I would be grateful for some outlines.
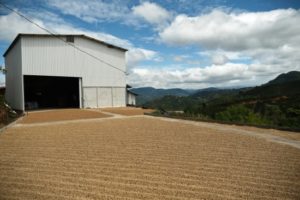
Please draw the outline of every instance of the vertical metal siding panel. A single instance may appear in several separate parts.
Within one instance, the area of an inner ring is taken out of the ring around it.
[[[97,88],[83,88],[84,102],[84,107],[87,108],[97,108],[97,91],[96,93]]]
[[[24,110],[23,86],[22,67],[22,57],[21,40],[19,39],[18,41],[6,56],[5,59],[5,65],[7,70],[6,77],[6,91],[5,98],[12,108],[19,110]]]
[[[68,46],[60,40],[56,38],[46,37],[40,37],[36,36],[34,37],[24,37],[24,47],[25,51],[24,60],[24,74],[37,75],[60,76],[67,76],[71,77],[74,76],[74,72],[72,66],[74,66],[74,52],[73,47]]]
[[[84,86],[108,86],[121,87],[125,87],[126,83],[125,76],[124,72],[113,68],[96,59],[81,53],[82,55],[79,57],[85,57],[85,62],[83,68],[86,69],[83,74],[85,78],[84,81]],[[125,72],[125,52],[120,51],[113,48],[109,48],[104,45],[102,45],[84,38],[76,38],[76,43],[75,44],[85,51],[108,63],[110,63],[114,66],[119,68]]]
[[[126,95],[125,88],[115,88],[111,89],[113,90],[113,104],[114,102],[113,107],[123,107],[127,105],[125,105],[126,103]]]
[[[130,93],[129,94],[130,99],[129,97],[130,101],[130,105],[136,105],[136,97],[135,99],[136,96]]]
[[[104,88],[98,88],[98,107],[112,107],[112,97],[111,88],[107,87],[102,87]]]
[[[129,93],[127,91],[126,96],[126,105],[129,104]]]
[[[128,93],[128,104],[131,105],[135,105],[135,95],[134,95],[130,93]]]
[[[128,93],[128,104],[131,105],[132,105],[132,97],[131,93]]]
[[[79,83],[79,89],[78,87],[79,91],[79,108],[83,108],[83,104],[81,103],[83,103],[82,88],[82,79],[80,78],[78,79]]]

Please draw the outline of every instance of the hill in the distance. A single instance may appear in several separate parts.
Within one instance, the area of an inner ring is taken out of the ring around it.
[[[140,105],[144,105],[144,104],[167,96],[181,97],[185,97],[190,96],[191,98],[208,99],[212,99],[225,94],[231,95],[232,94],[236,94],[241,91],[250,88],[229,89],[225,89],[210,87],[211,88],[198,89],[200,90],[174,88],[168,89],[159,89],[151,87],[143,87],[139,88],[135,88],[131,89],[131,91],[139,95],[137,97],[137,104]],[[170,97],[169,97],[164,99],[166,99],[172,100],[171,99]],[[177,98],[177,100],[179,99],[181,98]]]
[[[295,81],[300,81],[300,72],[298,71],[292,71],[290,72],[281,74],[274,79],[265,84],[266,85],[270,85],[283,83]]]
[[[213,99],[219,97],[223,95],[233,95],[237,94],[242,91],[250,89],[251,88],[245,88],[229,89],[225,89],[210,87],[212,88],[206,88],[198,90],[189,96],[193,97],[206,100]]]
[[[199,119],[223,121],[233,123],[251,124],[256,125],[272,127],[290,128],[293,130],[300,130],[300,72],[295,71],[280,75],[274,79],[263,85],[251,88],[229,89],[210,88],[199,90],[188,96],[165,96],[148,102],[143,105],[146,107],[168,111],[177,110],[185,111],[181,115],[181,117],[195,118]]]
[[[132,91],[138,95],[137,100],[138,105],[143,105],[147,102],[147,105],[151,105],[151,101],[155,100],[155,104],[159,104],[160,100],[172,102],[172,95],[174,97],[174,101],[177,101],[185,98],[175,98],[176,97],[189,97],[189,99],[208,100],[216,99],[220,97],[229,96],[239,95],[246,96],[253,96],[262,98],[265,97],[285,95],[293,94],[299,91],[298,87],[300,79],[300,72],[296,71],[292,71],[287,73],[281,74],[279,76],[263,85],[251,88],[252,87],[229,89],[217,88],[213,87],[196,90],[192,90],[176,88],[168,89],[158,89],[150,87],[133,88]],[[169,98],[162,98],[166,96]],[[171,104],[175,104],[174,102]]]
[[[300,72],[296,71],[292,71],[284,74],[281,74],[274,79],[260,86],[254,87],[253,89],[240,93],[243,95],[254,96],[252,97],[261,98],[279,97],[286,96],[292,96],[296,94],[300,94],[300,86],[299,88],[300,82]]]
[[[192,92],[192,90],[186,90],[177,88],[167,89],[158,89],[151,87],[143,87],[139,88],[134,88],[130,90],[138,95],[137,98],[138,105],[141,105],[149,101],[151,101],[155,99],[170,95],[171,96],[175,96],[179,97],[186,96],[190,95]]]

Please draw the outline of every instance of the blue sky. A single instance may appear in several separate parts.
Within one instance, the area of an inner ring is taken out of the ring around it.
[[[230,0],[159,0],[155,1],[123,0],[91,0],[87,1],[75,0],[26,0],[4,1],[5,4],[22,13],[40,25],[56,33],[82,33],[113,44],[129,49],[126,56],[128,73],[127,82],[135,87],[151,86],[162,88],[172,88],[176,87],[185,88],[226,87],[249,86],[261,84],[273,78],[279,74],[293,70],[300,70],[300,9],[300,0],[254,0],[250,1]],[[43,31],[6,9],[0,6],[0,50],[2,55],[18,33],[45,33]],[[2,74],[0,80],[1,85],[5,82]],[[0,64],[4,66],[4,61],[1,57]]]

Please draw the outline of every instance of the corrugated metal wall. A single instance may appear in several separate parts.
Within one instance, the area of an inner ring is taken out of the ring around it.
[[[15,45],[13,49],[11,49],[8,53],[5,58],[5,63],[7,71],[6,74],[6,88],[5,97],[7,102],[9,102],[10,106],[15,109],[18,110],[24,110],[24,103],[23,98],[24,100],[23,86],[22,65],[21,45],[21,41],[19,40]]]
[[[102,88],[98,88],[97,95],[98,93],[98,100],[97,98],[98,103],[98,107],[112,107],[113,103],[112,90],[113,89],[108,87],[104,87]]]
[[[117,70],[82,52],[56,38],[50,37],[40,37],[36,36],[34,37],[26,37],[22,38],[22,52],[23,58],[22,62],[23,72],[24,75],[38,75],[59,76],[78,77],[82,77],[82,86],[85,87],[99,86],[122,87],[126,86],[125,79],[125,74],[121,71]],[[81,49],[122,70],[125,71],[125,52],[123,52],[114,48],[110,48],[92,41],[79,37],[75,37],[75,41],[74,44]]]
[[[136,96],[128,92],[127,93],[127,104],[132,105],[136,105]]]
[[[126,106],[126,102],[123,100],[126,99],[126,88],[114,87],[84,87],[83,89],[84,103],[84,107],[88,108],[107,107],[122,107]]]
[[[98,107],[97,100],[97,88],[83,88],[83,97],[84,107],[87,108],[96,108]]]
[[[124,70],[126,70],[125,61],[125,52],[121,51],[117,49],[108,47],[85,38],[75,37],[74,44],[81,49],[120,69],[120,70],[115,69],[61,41],[56,38],[41,36],[36,36],[32,37],[25,37],[21,38],[22,42],[22,61],[23,75],[63,76],[72,77],[78,77],[82,79],[83,97],[83,106],[94,108],[99,107],[122,106],[126,106],[126,95],[125,91],[126,83]]]

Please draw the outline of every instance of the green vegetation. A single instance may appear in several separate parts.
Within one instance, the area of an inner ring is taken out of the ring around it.
[[[177,88],[169,89],[157,89],[150,87],[144,87],[140,88],[135,88],[131,89],[131,91],[139,95],[137,97],[137,103],[139,106],[143,105],[143,104],[156,99],[161,98],[165,96],[171,96],[182,97],[190,95],[193,91],[189,91]]]
[[[228,107],[225,111],[224,111],[217,113],[215,119],[222,121],[232,122],[247,123],[251,124],[264,125],[268,124],[268,121],[263,118],[257,113],[255,113],[250,109],[243,105],[236,105]]]
[[[232,123],[245,124],[292,129],[293,130],[300,130],[300,72],[290,72],[286,74],[282,74],[275,79],[261,86],[252,88],[232,89],[229,90],[212,88],[198,91],[191,95],[182,97],[171,96],[167,96],[153,100],[143,104],[146,107],[152,108],[165,111],[165,110],[170,111],[180,110],[185,111],[181,114],[168,112],[168,115],[175,115],[178,117],[192,119],[214,120]]]
[[[143,104],[144,107],[148,107],[160,109],[167,110],[171,111],[182,110],[182,108],[188,107],[197,103],[198,102],[196,99],[189,97],[183,97],[167,95],[163,97]]]
[[[19,115],[19,114],[12,110],[9,106],[5,104],[5,100],[4,95],[0,95],[0,128],[1,128],[6,125],[15,120]]]

